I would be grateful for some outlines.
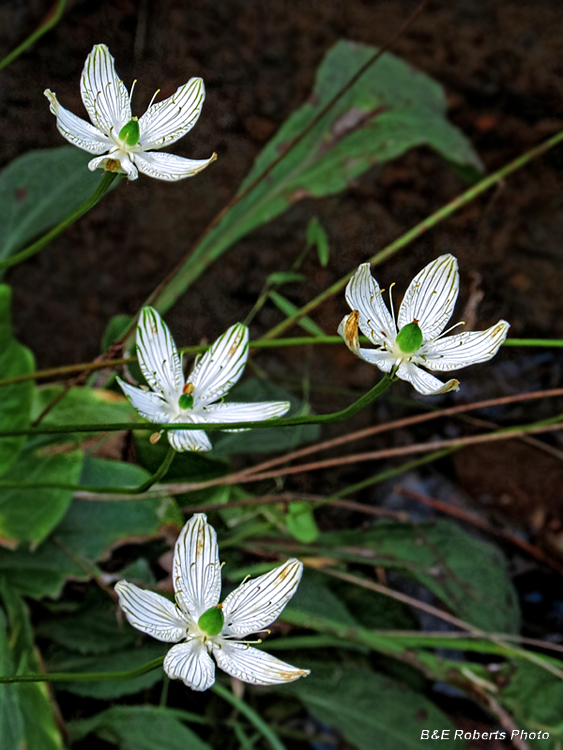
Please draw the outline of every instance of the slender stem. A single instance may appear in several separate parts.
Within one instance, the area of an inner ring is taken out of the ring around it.
[[[161,465],[154,474],[138,487],[130,488],[90,485],[80,485],[58,482],[21,482],[5,480],[0,480],[0,488],[19,489],[59,489],[70,490],[76,492],[109,493],[121,495],[139,495],[145,492],[162,479],[166,474],[171,464],[176,452],[172,447],[169,447],[166,457]]]
[[[68,682],[124,680],[133,678],[140,676],[161,666],[165,657],[159,657],[146,664],[132,670],[117,672],[71,673],[73,672],[57,673],[45,673],[13,675],[9,676],[5,675],[0,675],[0,683],[37,682]]]
[[[48,14],[43,23],[23,42],[11,52],[6,57],[0,61],[0,71],[4,68],[20,55],[40,38],[57,24],[62,16],[67,0],[58,0],[52,10]]]
[[[71,374],[77,372],[92,372],[100,370],[120,367],[138,362],[138,356],[99,360],[93,362],[59,366],[0,380],[0,388],[31,380],[41,380]],[[262,339],[249,342],[249,348],[253,350],[284,348],[317,345],[343,345],[342,338],[338,335],[328,336],[301,336],[278,339]],[[501,346],[529,348],[527,347],[563,348],[563,339],[537,339],[507,338]],[[212,344],[183,347],[179,349],[179,353],[189,355],[202,353],[208,350]],[[371,343],[366,337],[360,336],[358,341],[363,344]]]
[[[496,172],[481,181],[421,222],[385,248],[371,257],[369,261],[373,267],[392,256],[429,230],[483,193],[500,182],[508,176],[563,141],[563,130],[561,132],[517,158]],[[295,313],[267,332],[263,338],[272,340],[294,325],[301,319],[329,298],[343,289],[355,271],[354,269],[332,285]]]
[[[389,387],[392,381],[387,373],[373,388],[348,407],[344,409],[330,414],[279,418],[251,422],[213,423],[176,423],[172,424],[132,423],[112,423],[92,425],[88,424],[33,428],[25,430],[0,431],[0,437],[9,437],[25,435],[56,434],[64,434],[78,432],[107,432],[127,430],[149,430],[156,431],[185,430],[198,430],[213,431],[241,429],[283,427],[310,424],[330,424],[343,421],[354,415],[359,411],[384,393]]]
[[[273,750],[286,750],[284,745],[270,727],[263,720],[256,711],[226,688],[218,683],[214,683],[216,684],[211,688],[216,694],[229,703],[248,719],[248,720],[263,736],[269,743]]]
[[[31,257],[37,253],[55,238],[79,219],[83,215],[96,205],[108,190],[117,175],[116,173],[105,171],[97,188],[89,199],[47,233],[26,248],[12,256],[0,262],[0,270],[16,265]]]

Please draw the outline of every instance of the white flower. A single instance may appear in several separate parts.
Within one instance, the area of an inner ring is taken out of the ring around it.
[[[218,666],[227,673],[245,682],[257,685],[270,685],[286,683],[307,675],[309,671],[296,668],[238,639],[263,630],[273,623],[295,592],[301,579],[303,564],[293,558],[270,572],[255,579],[244,582],[220,603],[221,583],[221,567],[215,529],[207,523],[205,513],[193,515],[183,528],[175,545],[173,564],[173,581],[176,605],[158,594],[143,590],[125,581],[119,581],[115,587],[122,608],[131,625],[159,640],[179,644],[172,647],[164,660],[164,670],[171,679],[180,679],[193,690],[205,691],[215,682],[215,665],[210,655],[214,656]]]
[[[140,368],[152,390],[134,387],[117,378],[120,385],[126,396],[142,417],[154,423],[229,423],[249,421],[259,421],[281,416],[289,410],[290,402],[213,403],[223,398],[242,375],[248,356],[248,328],[240,323],[232,326],[202,355],[197,357],[192,371],[185,383],[182,368],[182,361],[169,330],[156,311],[149,306],[142,309],[137,331],[137,349]],[[213,448],[205,432],[197,430],[167,430],[168,441],[176,451],[207,451]]]
[[[410,382],[420,394],[433,395],[459,389],[459,381],[452,379],[445,384],[418,366],[437,371],[450,371],[486,361],[494,356],[507,335],[509,325],[504,319],[485,331],[461,333],[444,338],[443,329],[450,318],[458,295],[459,276],[456,258],[449,254],[441,256],[426,266],[411,282],[401,303],[396,321],[390,314],[384,302],[378,284],[370,274],[370,263],[361,264],[346,287],[346,299],[353,311],[341,321],[338,331],[349,348],[358,356],[387,373],[394,371],[398,378]],[[358,328],[378,348],[374,350],[359,348]]]
[[[81,95],[92,124],[76,116],[61,106],[53,92],[46,88],[44,94],[49,99],[51,112],[56,116],[58,130],[70,143],[99,156],[88,163],[90,171],[100,167],[109,171],[125,173],[130,180],[137,179],[139,171],[151,177],[167,181],[175,181],[195,175],[215,160],[216,154],[205,160],[192,160],[165,153],[156,153],[152,150],[171,145],[185,135],[198,121],[205,96],[204,84],[202,78],[192,78],[167,99],[151,105],[141,118],[132,117],[131,96],[115,72],[114,59],[104,44],[94,46],[86,60],[81,79]]]

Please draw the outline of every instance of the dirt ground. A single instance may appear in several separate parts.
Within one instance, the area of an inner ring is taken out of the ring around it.
[[[39,368],[93,359],[99,353],[102,334],[111,315],[135,312],[154,287],[179,260],[237,188],[265,143],[310,93],[317,68],[327,50],[341,37],[382,46],[417,5],[408,0],[233,0],[70,2],[60,26],[0,74],[0,168],[30,149],[64,145],[42,93],[49,86],[64,106],[84,117],[78,82],[85,57],[95,43],[107,43],[127,86],[137,77],[134,105],[141,114],[158,87],[166,97],[191,76],[203,76],[208,94],[198,126],[172,150],[181,155],[202,159],[216,150],[218,161],[197,178],[171,185],[144,178],[120,188],[40,254],[9,273],[15,296],[14,317],[17,336],[35,352]],[[393,51],[438,80],[446,89],[451,118],[473,142],[488,172],[494,170],[563,128],[563,53],[561,44],[562,4],[557,0],[431,0],[421,16],[396,44]],[[346,193],[317,201],[301,201],[287,213],[238,242],[172,309],[166,319],[182,346],[213,338],[249,312],[269,272],[288,269],[303,247],[307,220],[316,214],[330,237],[331,259],[327,270],[320,269],[313,257],[305,266],[308,282],[288,288],[288,297],[300,305],[461,192],[466,186],[435,153],[421,148],[388,165],[365,174]],[[440,253],[452,252],[459,258],[463,290],[455,317],[459,320],[472,283],[484,292],[474,327],[487,327],[502,317],[511,322],[513,337],[563,337],[563,195],[561,191],[562,147],[537,160],[424,236],[378,270],[378,278],[403,290],[418,269]],[[494,465],[486,472],[487,457],[465,451],[455,464],[456,481],[478,499],[485,495],[498,506],[518,505],[513,520],[536,532],[551,522],[560,509],[561,464],[555,459],[538,469],[542,485],[506,487],[512,466],[535,460],[500,448]],[[563,358],[557,354],[503,350],[493,368],[468,377],[462,398],[478,398],[555,386],[561,381]],[[310,360],[284,350],[258,361],[278,377],[301,376],[306,365],[330,387],[366,388],[373,380],[373,371],[342,348],[316,351]],[[5,0],[0,7],[0,53],[1,57],[38,26],[50,2]],[[333,333],[348,307],[339,295],[313,315],[327,333]],[[266,308],[253,322],[251,334],[257,337],[281,319],[276,309]],[[538,418],[552,408],[536,404],[530,411],[512,410],[507,419]]]

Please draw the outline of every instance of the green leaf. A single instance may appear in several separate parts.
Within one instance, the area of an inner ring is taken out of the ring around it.
[[[347,741],[359,750],[373,750],[375,745],[380,750],[420,750],[422,730],[450,729],[449,739],[440,740],[440,749],[463,750],[466,746],[463,741],[453,740],[455,728],[445,714],[426,698],[387,676],[373,672],[362,666],[312,662],[299,665],[311,669],[311,674],[306,678],[284,688],[282,692],[294,694],[318,720],[339,730]]]
[[[111,549],[121,544],[142,542],[164,534],[168,526],[173,526],[177,531],[181,526],[181,517],[175,502],[167,497],[158,500],[90,501],[74,500],[64,518],[55,530],[35,552],[21,548],[14,551],[0,550],[0,575],[22,594],[36,598],[45,596],[58,597],[66,579],[87,580],[96,572],[94,563],[105,558]],[[136,479],[149,476],[141,468],[133,467],[136,471]],[[127,485],[131,480],[131,476],[127,476]],[[103,459],[88,459],[98,462]],[[105,478],[100,474],[100,482]]]
[[[518,633],[520,621],[518,598],[509,576],[505,559],[496,546],[469,535],[453,522],[438,520],[433,523],[410,525],[393,522],[380,522],[368,531],[332,532],[322,535],[318,542],[323,554],[358,563],[397,569],[418,581],[430,590],[460,618],[491,632]],[[313,554],[310,548],[306,554]]]
[[[350,626],[357,626],[357,622],[341,599],[326,585],[325,577],[311,569],[307,569],[291,602],[291,609],[322,618],[328,618],[342,624]]]
[[[66,146],[58,148],[31,151],[17,158],[0,172],[0,260],[4,260],[25,246],[33,239],[60,222],[81,205],[92,195],[100,182],[100,174],[89,172],[87,165],[91,156],[75,147]]]
[[[55,426],[85,424],[93,425],[114,422],[138,421],[138,414],[123,395],[109,390],[77,386],[69,389],[66,394],[45,416],[42,420],[43,426]],[[38,417],[49,404],[64,391],[64,385],[48,385],[35,390],[32,412],[32,419]],[[87,433],[69,433],[49,436],[41,442],[56,443],[79,443],[90,439],[97,433],[89,432]]]
[[[10,378],[28,374],[34,371],[34,358],[30,351],[13,338],[11,323],[11,291],[9,286],[1,284],[0,289],[0,372],[3,378]],[[21,383],[7,386],[0,389],[0,430],[21,429],[27,429],[30,424],[30,414],[34,385],[32,381],[27,381]],[[4,473],[13,465],[26,442],[26,436],[0,438],[0,476]]]
[[[288,317],[292,316],[299,308],[280,294],[274,291],[270,291],[269,296],[276,306]],[[298,325],[311,334],[315,336],[324,336],[325,334],[322,328],[309,317],[305,316],[298,321]]]
[[[0,749],[5,750],[64,750],[48,688],[45,683],[20,683],[13,685],[3,685],[0,694],[0,718],[7,705],[16,709],[7,726],[18,744],[7,744],[9,735],[5,735],[5,723],[0,723]],[[27,609],[23,601],[3,581],[0,592],[6,612],[9,625],[7,642],[0,635],[0,641],[4,641],[3,660],[9,671],[2,670],[1,674],[23,674],[41,672],[42,666],[34,646],[32,630]],[[2,617],[5,634],[6,618]]]
[[[303,425],[291,427],[253,429],[245,432],[233,433],[214,433],[214,443],[213,456],[219,457],[245,453],[260,453],[290,451],[301,445],[313,442],[319,438],[321,428],[317,425]],[[242,383],[238,384],[231,390],[228,400],[236,402],[287,401],[291,403],[290,414],[304,413],[307,406],[284,389],[265,380],[256,378],[249,378]]]
[[[36,635],[48,639],[70,651],[74,651],[84,655],[95,654],[102,654],[131,647],[138,634],[128,624],[120,626],[117,619],[115,603],[97,587],[88,589],[85,600],[77,611],[66,614],[62,611],[53,616],[42,619],[36,627]]]
[[[370,168],[396,158],[412,148],[425,145],[435,150],[449,163],[470,168],[474,177],[481,165],[469,142],[458,129],[447,121],[447,102],[441,86],[410,64],[386,52],[376,63],[366,71],[337,103],[311,130],[290,153],[273,168],[268,177],[239,201],[204,239],[162,291],[154,305],[163,314],[196,278],[241,237],[283,212],[303,198],[330,195],[343,190]],[[328,102],[375,53],[374,47],[348,41],[339,41],[329,50],[318,71],[314,90],[300,109],[294,112],[260,154],[238,191],[243,192],[278,157],[281,151],[309,126]]]
[[[2,730],[0,734],[0,750],[25,750],[26,744],[24,721],[20,705],[19,685],[0,684],[0,726]],[[9,641],[8,624],[4,612],[0,608],[0,674],[5,675],[14,674],[14,660]]]
[[[73,493],[71,489],[40,488],[2,488],[0,495],[0,535],[2,543],[10,547],[15,547],[21,542],[28,542],[34,545],[41,543],[57,525],[66,512],[71,502]],[[27,449],[21,453],[13,467],[3,476],[1,481],[26,482],[67,483],[71,485],[78,483],[84,455],[79,451],[41,455],[41,452]]]
[[[70,722],[69,727],[73,741],[81,740],[90,733],[95,733],[100,739],[117,744],[121,750],[154,750],[163,746],[163,740],[167,750],[211,750],[211,747],[180,722],[173,713],[167,709],[148,705],[142,706],[115,706],[91,718]]]
[[[287,513],[285,517],[285,524],[290,534],[299,541],[305,543],[310,543],[315,541],[319,536],[320,532],[316,523],[313,511],[311,504],[304,502],[290,502]]]
[[[536,665],[527,661],[520,661],[512,664],[508,674],[508,681],[502,692],[502,703],[513,717],[518,728],[529,732],[540,731],[549,733],[549,739],[528,741],[531,747],[545,748],[545,750],[559,750],[563,744],[563,721],[561,711],[563,704],[563,683],[559,678]],[[562,668],[561,662],[557,667]]]
[[[105,654],[84,656],[58,648],[46,657],[48,671],[85,673],[90,672],[115,672],[131,670],[142,666],[155,659],[165,655],[172,645],[151,640],[139,647],[131,647]],[[81,696],[99,699],[112,700],[148,689],[163,679],[163,668],[156,668],[142,675],[130,679],[66,682],[56,683],[56,688]]]
[[[186,451],[179,453],[175,456],[171,466],[163,480],[168,482],[173,481],[202,482],[229,474],[230,468],[227,462],[215,459],[215,452],[211,454]],[[136,431],[134,435],[135,446],[139,463],[153,474],[163,462],[168,450],[169,444],[167,438],[163,436],[159,442],[154,445],[150,443],[150,431]],[[213,440],[220,433],[214,433]],[[177,496],[181,498],[186,496]]]
[[[326,267],[328,264],[330,251],[328,237],[326,232],[316,217],[313,217],[309,222],[307,227],[306,236],[307,244],[316,247],[319,260],[322,267]]]
[[[267,281],[273,285],[280,285],[288,283],[305,281],[306,277],[302,274],[293,272],[287,272],[282,271],[278,272],[274,272],[268,276]]]

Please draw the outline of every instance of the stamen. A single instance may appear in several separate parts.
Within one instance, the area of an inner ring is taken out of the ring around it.
[[[130,96],[130,100],[132,100],[134,89],[137,82],[137,79],[134,79],[133,83],[132,81],[132,84],[129,96]]]
[[[460,326],[464,325],[467,323],[464,321],[460,321],[449,328],[440,334],[434,341],[436,341],[440,339],[446,335],[451,331],[457,327]]]
[[[152,98],[148,106],[148,110],[151,107],[156,97],[160,92],[160,89],[157,89]]]

